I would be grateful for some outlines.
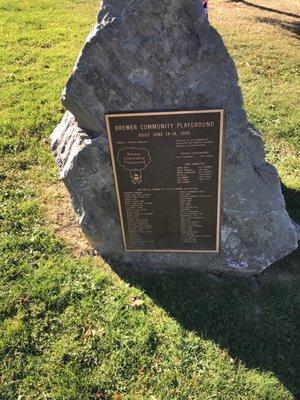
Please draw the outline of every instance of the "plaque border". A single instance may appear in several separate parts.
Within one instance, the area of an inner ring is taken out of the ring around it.
[[[166,111],[128,112],[109,112],[105,114],[106,130],[108,138],[111,158],[115,188],[117,196],[121,229],[124,248],[125,252],[152,252],[161,253],[165,252],[188,253],[219,253],[220,249],[220,243],[221,211],[222,182],[223,178],[223,154],[224,132],[224,109],[218,109],[184,110],[177,111],[175,110]],[[216,113],[220,113],[219,149],[218,172],[218,183],[217,206],[216,240],[216,250],[193,250],[151,249],[127,249],[121,201],[115,163],[115,156],[113,148],[109,120],[110,118],[119,117],[140,116],[155,115],[197,114]]]

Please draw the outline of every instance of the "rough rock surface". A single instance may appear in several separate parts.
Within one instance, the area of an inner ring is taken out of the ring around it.
[[[81,226],[92,244],[104,258],[128,263],[137,267],[153,269],[190,268],[206,271],[213,270],[249,273],[256,273],[297,248],[298,231],[287,214],[278,176],[274,167],[266,163],[263,144],[260,134],[248,123],[244,110],[235,67],[219,35],[210,25],[206,19],[200,2],[193,0],[104,0],[96,26],[89,35],[61,98],[68,110],[52,135],[52,147],[64,181],[70,193]],[[123,249],[118,210],[107,139],[104,123],[104,112],[182,109],[224,108],[226,115],[223,196],[223,216],[221,232],[221,252],[217,254],[189,253],[125,253]]]

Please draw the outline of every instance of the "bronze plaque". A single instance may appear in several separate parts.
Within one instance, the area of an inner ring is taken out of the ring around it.
[[[223,126],[223,110],[194,110],[192,111],[182,111],[106,114],[106,122],[110,148],[124,244],[126,251],[164,252],[219,252],[220,214]]]

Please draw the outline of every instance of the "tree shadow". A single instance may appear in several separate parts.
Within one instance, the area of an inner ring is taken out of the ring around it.
[[[293,21],[291,22],[282,21],[277,19],[269,18],[258,17],[257,20],[258,22],[270,24],[286,30],[292,33],[295,37],[299,39],[300,35],[300,22]]]
[[[257,4],[244,0],[229,0],[229,2],[232,2],[241,3],[248,6],[255,8],[257,8],[261,10],[279,14],[295,18],[300,18],[300,15],[299,15],[281,10],[271,8]]]

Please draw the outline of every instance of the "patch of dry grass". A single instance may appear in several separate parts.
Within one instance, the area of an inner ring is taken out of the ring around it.
[[[46,187],[40,192],[40,196],[43,201],[42,203],[46,218],[51,226],[53,231],[58,237],[62,238],[67,247],[71,250],[73,256],[78,257],[85,255],[93,255],[94,251],[80,228],[78,223],[78,219],[73,209],[69,194],[62,182],[57,182],[52,185]]]

